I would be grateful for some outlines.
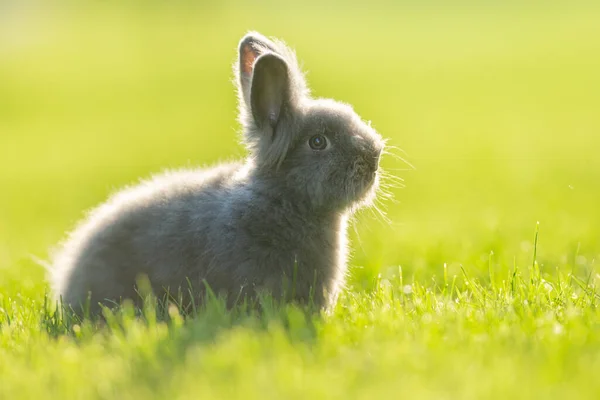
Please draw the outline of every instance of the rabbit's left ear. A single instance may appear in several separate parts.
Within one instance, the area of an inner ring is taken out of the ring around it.
[[[286,112],[290,104],[291,94],[289,71],[286,61],[278,55],[269,52],[262,55],[255,61],[253,74],[251,83],[250,98],[251,112],[256,126],[265,133],[268,137],[272,137],[277,124]]]
[[[262,54],[268,51],[275,53],[277,53],[275,46],[270,40],[256,32],[251,32],[242,38],[239,44],[238,77],[241,90],[241,94],[246,104],[250,105],[250,87],[256,59]]]

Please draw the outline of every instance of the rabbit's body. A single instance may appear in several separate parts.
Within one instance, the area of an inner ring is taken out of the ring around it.
[[[346,270],[346,222],[352,211],[371,196],[376,186],[378,161],[383,145],[378,135],[358,118],[349,106],[327,100],[314,100],[309,97],[293,54],[279,42],[272,42],[256,33],[245,37],[240,44],[239,82],[241,115],[250,154],[245,163],[221,165],[208,170],[187,170],[167,173],[118,193],[92,213],[71,236],[55,259],[53,279],[56,293],[62,297],[63,302],[76,308],[86,303],[89,297],[92,311],[97,310],[99,302],[107,304],[127,298],[136,299],[135,282],[142,274],[148,278],[154,291],[160,296],[166,291],[175,296],[180,292],[186,300],[201,300],[207,283],[215,293],[225,293],[230,304],[265,289],[276,297],[287,295],[300,302],[311,301],[320,308],[332,305],[343,283]]]
[[[56,263],[71,270],[65,282],[56,282],[66,304],[84,303],[90,291],[92,308],[106,299],[114,301],[121,298],[137,298],[134,287],[141,274],[149,277],[155,293],[167,290],[175,297],[181,287],[183,297],[188,298],[190,288],[201,297],[207,283],[212,288],[229,294],[230,302],[251,294],[258,289],[264,289],[279,297],[286,278],[296,280],[295,295],[299,301],[307,301],[311,295],[317,305],[329,305],[343,280],[345,267],[343,225],[346,219],[344,214],[313,215],[298,207],[295,200],[272,193],[258,177],[249,175],[247,167],[241,164],[232,164],[208,170],[179,171],[162,175],[119,193],[94,212],[72,237],[67,251],[61,253]],[[311,292],[318,281],[325,290]]]

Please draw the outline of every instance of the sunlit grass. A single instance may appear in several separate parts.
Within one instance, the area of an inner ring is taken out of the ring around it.
[[[125,5],[98,3],[52,9],[0,8],[0,398],[163,398],[167,397],[322,398],[597,398],[600,351],[596,261],[600,256],[600,134],[600,8],[583,2],[532,6],[494,2],[426,3],[396,2],[323,6],[314,2],[290,5],[273,2],[259,6],[213,3],[206,5],[129,2]],[[135,319],[129,309],[119,311],[103,326],[65,321],[53,313],[43,268],[32,260],[46,257],[87,210],[115,190],[165,168],[212,163],[242,157],[231,72],[237,40],[250,28],[283,38],[296,48],[315,94],[347,101],[387,139],[393,151],[414,166],[390,155],[382,163],[390,175],[404,180],[402,189],[395,178],[388,180],[391,199],[381,199],[386,218],[369,211],[361,212],[351,229],[352,255],[348,289],[331,315],[313,315],[291,306],[274,307],[261,315],[240,309],[228,312],[215,301],[189,318],[172,311],[166,322],[146,316]]]

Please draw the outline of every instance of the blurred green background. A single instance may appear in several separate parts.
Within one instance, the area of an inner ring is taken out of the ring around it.
[[[600,4],[596,2],[456,2],[414,1],[328,2],[221,2],[163,1],[0,2],[0,292],[41,299],[45,291],[44,272],[29,256],[48,258],[48,250],[57,244],[89,208],[103,201],[112,191],[167,168],[211,164],[245,155],[240,143],[231,70],[239,38],[249,29],[282,38],[298,52],[315,95],[347,101],[387,139],[415,168],[391,156],[383,160],[383,167],[405,180],[405,188],[392,189],[396,201],[385,201],[389,224],[368,211],[360,214],[352,231],[351,283],[359,288],[368,287],[376,275],[399,268],[419,280],[441,275],[444,262],[455,275],[461,265],[473,272],[487,272],[490,251],[497,269],[530,264],[536,221],[540,222],[539,258],[544,271],[571,267],[579,274],[588,274],[600,252]]]

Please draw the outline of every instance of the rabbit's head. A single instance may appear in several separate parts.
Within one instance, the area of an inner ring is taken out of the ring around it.
[[[241,122],[244,130],[244,136],[256,173],[276,183],[277,188],[303,200],[315,209],[340,211],[354,208],[368,202],[372,197],[378,182],[378,171],[379,160],[384,144],[379,134],[360,118],[349,105],[326,99],[311,99],[302,71],[299,67],[294,52],[280,41],[270,40],[257,33],[249,33],[239,43],[239,59],[235,69],[238,80],[238,90]]]

